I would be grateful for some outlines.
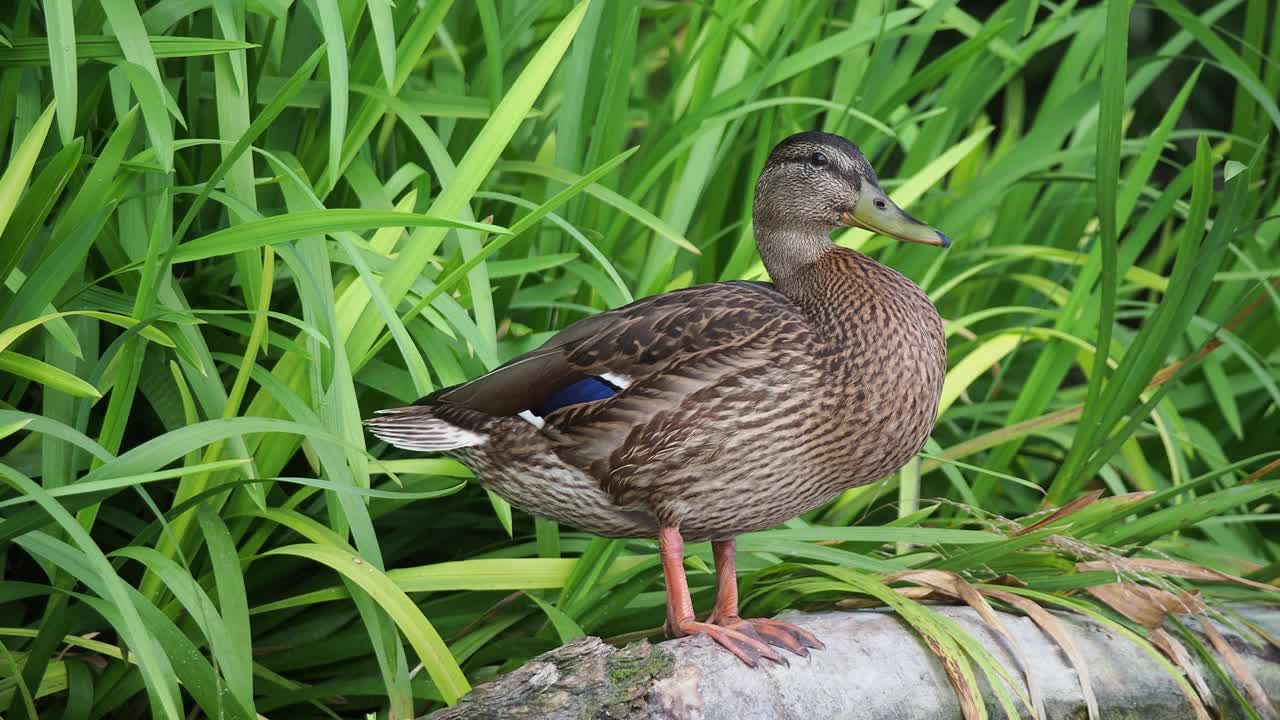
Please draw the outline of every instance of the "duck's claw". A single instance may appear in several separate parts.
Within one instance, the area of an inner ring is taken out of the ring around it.
[[[773,619],[758,618],[741,620],[741,625],[749,627],[755,635],[771,645],[783,648],[803,657],[808,657],[810,649],[824,649],[825,645],[812,633],[789,623]],[[743,629],[738,626],[731,626],[738,631]]]
[[[735,616],[721,616],[714,611],[708,622],[718,626],[727,628],[777,647],[782,648],[802,657],[809,657],[809,649],[824,649],[825,645],[812,633],[789,623],[773,619],[761,618],[745,619]]]
[[[670,633],[679,637],[701,634],[710,637],[733,654],[750,667],[757,667],[759,662],[763,658],[789,667],[789,662],[756,633],[754,629],[744,623],[742,627],[728,627],[689,620],[669,624]]]

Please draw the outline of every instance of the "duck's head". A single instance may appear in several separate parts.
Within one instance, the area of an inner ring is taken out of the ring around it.
[[[875,172],[860,150],[851,142],[837,135],[814,131],[795,134],[778,143],[771,152],[757,182],[753,212],[757,232],[803,235],[818,233],[824,236],[839,227],[860,227],[898,240],[948,247],[951,242],[946,235],[909,215],[892,201],[880,186]]]

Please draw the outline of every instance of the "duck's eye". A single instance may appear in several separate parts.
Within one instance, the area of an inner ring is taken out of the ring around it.
[[[815,151],[810,158],[810,164],[815,167],[823,167],[829,164],[829,159],[822,151]]]

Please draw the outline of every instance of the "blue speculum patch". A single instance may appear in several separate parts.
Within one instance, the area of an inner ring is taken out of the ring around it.
[[[598,377],[590,376],[559,389],[554,393],[541,405],[533,409],[534,414],[543,417],[563,407],[604,399],[617,394],[619,388]]]

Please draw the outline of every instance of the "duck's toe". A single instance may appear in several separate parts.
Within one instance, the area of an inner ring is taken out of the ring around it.
[[[708,620],[718,626],[726,628],[776,647],[784,649],[803,657],[808,657],[810,649],[824,649],[825,645],[812,633],[792,624],[777,620],[764,618],[745,619],[736,617],[726,618],[715,617]]]
[[[692,635],[706,635],[728,650],[750,667],[757,667],[762,658],[784,665],[789,665],[788,661],[761,638],[749,627],[733,628],[690,620],[672,624],[672,633],[681,637]]]
[[[810,649],[824,650],[825,645],[812,633],[795,625],[778,620],[762,618],[744,620],[755,632],[759,636],[772,645],[784,648],[796,654],[807,657]]]

